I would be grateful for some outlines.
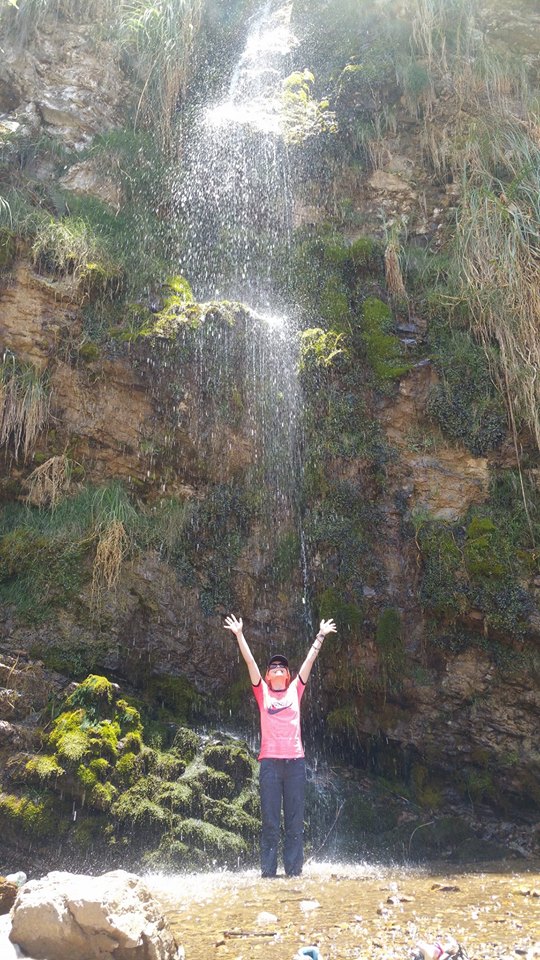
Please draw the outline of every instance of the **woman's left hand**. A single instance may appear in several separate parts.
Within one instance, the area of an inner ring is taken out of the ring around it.
[[[319,633],[325,636],[329,633],[337,632],[337,628],[332,618],[327,620],[321,620],[320,624]]]

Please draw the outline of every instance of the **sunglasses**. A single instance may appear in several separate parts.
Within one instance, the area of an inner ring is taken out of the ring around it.
[[[276,663],[274,664],[269,665],[268,670],[273,671],[278,669],[282,670],[286,670],[288,669],[284,664]]]

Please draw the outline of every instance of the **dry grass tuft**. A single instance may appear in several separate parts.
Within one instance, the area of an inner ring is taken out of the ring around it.
[[[22,450],[24,461],[28,459],[34,448],[38,436],[48,421],[50,400],[44,379],[32,365],[19,365],[13,354],[5,353],[0,366],[0,446],[7,447],[11,444],[16,460]]]
[[[387,287],[392,296],[399,299],[406,300],[407,296],[402,273],[399,256],[399,245],[394,242],[389,242],[386,247],[384,256],[385,272]]]
[[[468,303],[473,319],[475,332],[483,343],[488,357],[493,357],[493,343],[498,347],[498,362],[492,371],[495,379],[506,398],[512,423],[525,418],[540,448],[540,285],[540,266],[537,221],[522,204],[511,201],[504,195],[480,188],[465,191],[457,234],[463,299]]]
[[[93,538],[97,541],[96,552],[93,566],[92,601],[95,608],[100,608],[106,592],[115,588],[119,578],[123,562],[132,548],[132,531],[138,519],[137,512],[130,502],[120,484],[114,483],[97,491],[93,496],[92,513],[92,522]]]
[[[127,555],[129,548],[129,540],[123,523],[117,519],[113,519],[105,528],[100,531],[93,568],[92,593],[94,604],[99,605],[105,592],[114,588],[118,580],[123,561]]]
[[[408,0],[411,16],[411,50],[416,63],[410,77],[419,81],[424,68],[437,93],[443,92],[442,123],[433,124],[428,110],[423,114],[422,154],[439,177],[451,176],[461,193],[449,278],[453,303],[468,315],[471,331],[484,347],[494,381],[504,397],[517,451],[517,427],[525,422],[540,448],[540,147],[538,115],[531,94],[526,66],[517,57],[492,49],[474,23],[478,6],[468,0]],[[400,285],[395,253],[387,248],[387,277],[389,288]]]
[[[402,220],[393,224],[390,228],[387,237],[387,241],[384,255],[385,273],[386,281],[389,292],[394,299],[406,302],[408,298],[404,283],[401,265],[401,257],[403,250],[400,238],[400,233],[405,227],[405,221]]]
[[[50,505],[53,510],[63,495],[68,492],[71,484],[71,463],[65,455],[58,455],[51,458],[36,468],[29,476],[26,481],[29,491],[26,499],[29,504],[40,507]]]
[[[118,20],[120,41],[138,74],[142,87],[138,107],[138,112],[147,126],[157,128],[164,147],[171,147],[171,126],[179,101],[184,96],[187,82],[191,73],[195,41],[201,24],[203,0],[124,0],[119,6]]]

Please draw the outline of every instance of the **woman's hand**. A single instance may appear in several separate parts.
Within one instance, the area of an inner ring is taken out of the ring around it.
[[[243,623],[242,618],[237,619],[234,615],[226,617],[225,621],[224,628],[234,633],[237,638],[242,635],[243,629]]]
[[[321,620],[320,625],[319,632],[322,636],[326,636],[329,633],[337,632],[337,628],[332,618],[327,620]]]

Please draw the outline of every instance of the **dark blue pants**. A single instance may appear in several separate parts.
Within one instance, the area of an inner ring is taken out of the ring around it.
[[[273,759],[264,759],[260,761],[260,773],[259,778],[262,822],[261,837],[261,874],[268,877],[276,875],[281,811],[283,805],[285,837],[283,855],[285,873],[289,876],[301,875],[303,865],[303,832],[306,776],[304,758],[287,760]]]

